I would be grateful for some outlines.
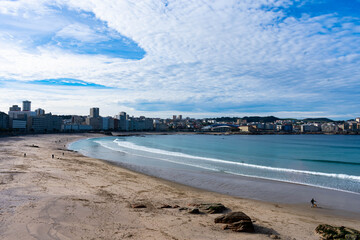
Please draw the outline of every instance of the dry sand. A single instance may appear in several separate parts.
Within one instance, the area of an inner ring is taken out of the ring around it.
[[[308,206],[299,206],[269,203],[232,197],[184,186],[137,173],[112,165],[100,160],[85,157],[75,152],[67,151],[64,145],[77,139],[93,136],[88,134],[72,135],[61,134],[0,138],[0,239],[270,239],[270,235],[278,235],[283,239],[319,239],[314,230],[318,224],[323,223],[360,229],[360,221],[357,217],[348,218],[332,215],[319,209],[312,209]],[[233,211],[243,211],[254,220],[256,234],[238,233],[222,229],[222,225],[213,223],[218,214],[207,214],[193,215],[175,208],[159,209],[162,204],[185,206],[194,203],[208,203],[217,202],[222,203]],[[148,208],[138,209],[130,208],[133,203],[144,203]],[[55,155],[53,160],[51,154]]]

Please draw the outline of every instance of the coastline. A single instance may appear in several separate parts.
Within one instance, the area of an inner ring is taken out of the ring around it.
[[[13,239],[21,237],[26,239],[47,238],[71,239],[92,238],[119,239],[127,238],[132,239],[233,239],[243,236],[247,239],[266,239],[272,234],[278,235],[283,239],[320,239],[313,231],[319,223],[323,223],[358,228],[360,219],[351,215],[341,216],[325,209],[311,209],[308,204],[294,204],[274,203],[229,196],[183,185],[138,173],[116,166],[105,161],[86,157],[63,148],[70,142],[83,138],[100,136],[97,134],[51,134],[47,135],[0,138],[1,193],[0,198],[1,207],[0,212],[0,238],[5,239]],[[255,221],[256,234],[237,233],[222,230],[213,220],[217,215],[190,215],[174,209],[157,209],[162,204],[186,206],[190,203],[220,202],[234,211],[243,211]],[[147,203],[148,208],[141,210],[133,209],[128,206],[135,202]],[[22,156],[26,151],[27,157]],[[55,158],[50,158],[53,153]]]

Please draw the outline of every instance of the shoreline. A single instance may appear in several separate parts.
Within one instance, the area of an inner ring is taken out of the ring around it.
[[[312,198],[318,199],[318,204],[329,213],[340,216],[353,215],[356,217],[360,212],[360,207],[358,204],[360,201],[360,193],[343,190],[293,182],[283,181],[274,179],[219,172],[207,170],[173,169],[169,167],[135,165],[116,161],[112,158],[102,156],[111,156],[111,150],[103,149],[100,156],[89,154],[84,156],[93,157],[133,171],[153,177],[195,188],[236,197],[240,197],[251,200],[258,200],[272,203],[291,204],[295,204],[306,208]],[[143,160],[149,157],[143,156]]]
[[[122,168],[160,180],[166,183],[177,184],[194,189],[218,194],[222,194],[226,196],[244,199],[251,201],[258,201],[270,204],[282,204],[295,207],[302,210],[308,209],[310,205],[310,199],[314,197],[317,201],[320,209],[325,213],[335,216],[347,217],[356,219],[360,221],[360,208],[358,204],[360,201],[360,194],[356,193],[301,184],[280,181],[255,177],[226,174],[203,171],[203,173],[195,173],[187,171],[181,171],[177,170],[172,172],[161,171],[155,168],[145,168],[99,159],[100,160],[118,167]],[[238,180],[240,184],[230,184],[228,182]],[[181,178],[183,180],[174,180],[174,173],[177,178]],[[347,201],[342,200],[346,195]]]
[[[43,135],[0,138],[0,178],[0,204],[0,236],[3,240],[20,238],[33,239],[39,238],[78,239],[83,238],[128,239],[231,239],[244,237],[248,239],[265,239],[274,234],[284,239],[320,239],[313,231],[318,224],[323,223],[358,228],[359,218],[338,216],[320,209],[288,204],[277,204],[225,195],[182,185],[128,170],[101,160],[91,158],[66,150],[63,146],[73,141],[99,135],[83,134]],[[255,221],[256,234],[238,233],[223,229],[212,220],[219,215],[192,215],[173,209],[158,209],[160,204],[175,204],[183,206],[196,202],[221,202],[233,211],[243,211]],[[145,203],[148,207],[143,210],[133,209],[128,205],[135,202]],[[26,150],[27,156],[22,156]],[[54,160],[50,155],[55,154]]]

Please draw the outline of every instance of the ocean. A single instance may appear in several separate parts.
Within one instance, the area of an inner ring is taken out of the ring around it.
[[[213,135],[178,134],[174,135],[151,135],[123,137],[108,137],[85,139],[72,143],[68,148],[78,151],[84,155],[110,161],[144,173],[191,185],[198,181],[197,176],[205,179],[208,174],[210,183],[220,178],[230,179],[226,184],[236,180],[238,176],[296,184],[351,193],[360,194],[360,136],[332,135]],[[220,188],[225,183],[219,183]]]

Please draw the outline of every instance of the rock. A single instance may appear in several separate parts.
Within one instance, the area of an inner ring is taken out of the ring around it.
[[[323,239],[336,239],[355,240],[360,240],[360,232],[354,229],[348,228],[343,226],[339,227],[335,227],[330,225],[324,224],[320,224],[320,225],[316,227],[315,232],[319,234],[322,240]]]
[[[188,210],[188,208],[186,207],[183,207],[179,208],[179,211]]]
[[[147,206],[143,204],[131,204],[131,207],[134,208],[147,208]]]
[[[235,222],[231,224],[226,225],[225,229],[230,229],[236,232],[246,232],[251,233],[255,232],[252,222],[247,220],[240,220],[242,221]]]
[[[251,221],[250,217],[245,214],[246,213],[240,212],[232,212],[215,218],[215,223],[233,223],[238,222],[242,220],[247,221]]]
[[[273,234],[269,236],[271,239],[282,239],[277,235]]]
[[[172,206],[171,205],[164,204],[160,207],[161,209],[168,208],[172,208]]]
[[[251,233],[255,232],[254,227],[252,223],[251,218],[246,215],[245,213],[241,212],[233,212],[222,216],[215,218],[215,223],[224,223],[228,224],[222,229],[230,229],[236,232],[247,232]]]
[[[193,214],[200,214],[200,210],[198,208],[194,208],[190,210],[189,209],[188,213]]]
[[[201,203],[203,204],[198,204],[198,207],[201,209],[206,211],[207,213],[212,214],[218,213],[222,213],[228,209],[222,204],[220,203]]]
[[[177,205],[174,205],[173,208],[179,208],[181,206]]]

